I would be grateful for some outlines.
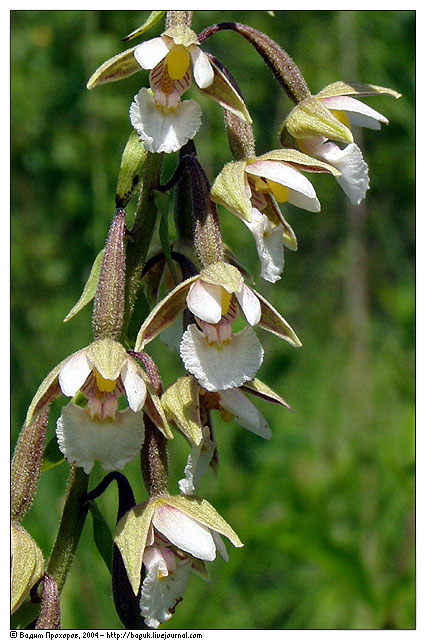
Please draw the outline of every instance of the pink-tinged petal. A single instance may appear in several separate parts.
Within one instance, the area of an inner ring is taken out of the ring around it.
[[[121,373],[121,377],[129,405],[133,412],[137,412],[141,410],[144,405],[146,397],[146,386],[138,365],[129,357],[123,370]]]
[[[71,357],[66,363],[59,373],[59,384],[64,395],[71,397],[73,397],[82,386],[90,373],[92,369],[87,359],[85,351],[83,350]]]
[[[214,324],[218,323],[222,316],[222,289],[220,286],[198,280],[190,288],[187,298],[187,305],[190,311],[197,317],[209,323]]]
[[[91,420],[85,410],[69,402],[63,409],[60,417],[57,422],[56,434],[59,448],[69,463],[74,463],[84,469],[85,473],[90,474],[96,460],[101,462],[105,471],[120,470],[139,452],[144,439],[144,427],[141,414],[136,414],[129,409],[118,412],[115,421],[105,421]]]
[[[207,55],[196,45],[192,45],[189,47],[193,68],[193,75],[196,83],[199,88],[204,89],[208,87],[213,83],[214,77],[214,71]]]
[[[271,439],[271,431],[265,419],[255,406],[240,389],[231,389],[219,392],[221,406],[235,417],[236,422],[253,433],[267,440]]]
[[[176,570],[170,573],[165,577],[159,578],[159,568],[155,563],[151,566],[142,584],[140,605],[141,613],[145,620],[145,623],[148,627],[156,629],[161,624],[170,619],[175,608],[181,598],[187,583],[191,568],[191,562],[189,559],[176,565]]]
[[[200,559],[210,561],[214,560],[216,556],[216,547],[210,531],[205,527],[199,524],[182,512],[167,505],[157,507],[152,522],[155,528],[173,544],[180,549]]]
[[[254,331],[249,327],[238,333],[233,335],[229,343],[224,343],[219,347],[214,344],[209,344],[205,336],[193,323],[188,328],[183,335],[180,348],[180,354],[186,369],[196,377],[200,385],[210,391],[214,391],[241,386],[245,381],[253,379],[263,360],[263,349]]]
[[[245,317],[248,323],[252,326],[254,326],[259,323],[261,315],[261,308],[259,300],[253,292],[247,285],[243,284],[242,288],[240,292],[236,292],[235,295],[239,303]]]
[[[351,124],[377,130],[381,129],[380,122],[388,124],[388,120],[386,117],[365,104],[356,99],[346,96],[340,96],[322,99],[322,103],[332,110],[343,111],[346,113]]]
[[[169,48],[166,43],[161,37],[157,37],[148,41],[144,42],[137,46],[134,52],[134,56],[140,66],[144,69],[152,69],[168,54]]]
[[[250,174],[265,178],[299,192],[309,198],[315,198],[316,194],[314,188],[308,179],[300,172],[283,162],[268,160],[247,163],[246,172]]]

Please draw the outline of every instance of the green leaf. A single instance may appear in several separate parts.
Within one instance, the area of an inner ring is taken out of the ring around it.
[[[82,293],[77,303],[73,307],[64,319],[64,323],[68,321],[73,317],[94,298],[96,291],[103,257],[105,249],[102,249],[96,257],[90,272],[89,276]]]
[[[93,521],[93,533],[96,546],[106,565],[110,573],[112,572],[113,546],[113,539],[112,534],[103,516],[95,502],[91,501],[89,507],[89,508]]]
[[[41,474],[64,462],[64,458],[58,447],[55,435],[53,436],[46,445],[41,468]]]
[[[128,41],[141,35],[157,24],[166,12],[167,11],[152,11],[143,25],[133,31],[129,34],[123,38],[123,41]]]

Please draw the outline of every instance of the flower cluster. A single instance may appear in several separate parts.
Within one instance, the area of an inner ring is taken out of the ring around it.
[[[353,139],[352,124],[377,129],[386,118],[357,99],[364,96],[400,94],[382,87],[335,82],[313,96],[296,66],[279,46],[258,31],[237,23],[218,24],[197,35],[191,28],[191,12],[168,11],[164,32],[108,60],[92,75],[87,87],[122,79],[138,71],[149,70],[149,87],[142,87],[131,104],[129,114],[133,130],[123,153],[116,195],[117,206],[103,252],[97,258],[81,298],[65,320],[69,320],[93,298],[93,342],[65,359],[42,382],[31,403],[15,456],[14,531],[17,549],[25,546],[36,557],[25,579],[16,577],[22,562],[18,554],[13,575],[20,585],[15,591],[13,605],[16,610],[43,572],[39,549],[19,524],[37,490],[49,406],[59,395],[70,398],[56,423],[58,450],[74,469],[81,469],[86,481],[95,465],[116,474],[140,454],[142,475],[148,495],[143,503],[120,503],[114,537],[113,585],[116,610],[127,628],[157,627],[170,618],[183,595],[191,570],[208,579],[207,563],[215,561],[217,551],[227,561],[223,535],[237,547],[243,546],[235,532],[208,502],[195,495],[208,468],[215,466],[218,445],[213,435],[212,417],[217,411],[225,422],[234,421],[267,441],[273,432],[251,398],[260,399],[291,409],[284,399],[256,377],[266,354],[257,333],[258,327],[298,348],[302,344],[286,320],[256,289],[249,286],[247,275],[223,242],[217,204],[236,215],[253,234],[260,265],[260,277],[273,284],[280,279],[284,266],[284,247],[297,250],[296,235],[286,219],[281,204],[319,213],[321,206],[312,183],[305,174],[319,173],[334,177],[352,202],[359,205],[369,187],[368,166]],[[280,147],[257,156],[250,116],[239,86],[224,65],[200,47],[211,35],[228,28],[248,39],[295,104],[280,128]],[[192,142],[201,125],[202,108],[195,100],[182,98],[192,85],[223,107],[230,158],[211,186]],[[172,330],[182,364],[182,375],[164,390],[158,367],[144,349],[161,334],[173,343]],[[168,443],[178,429],[190,446],[184,475],[178,484],[179,495],[169,494]],[[133,311],[138,306],[141,287],[152,306],[135,337],[129,327]],[[180,152],[175,173],[166,185],[161,183],[162,155]],[[176,238],[171,243],[168,236],[168,193],[174,190]],[[127,229],[125,206],[138,193],[134,225]],[[164,12],[157,11],[127,40],[142,34],[162,18]],[[158,219],[161,250],[149,250]],[[98,494],[90,493],[78,505],[91,504]]]

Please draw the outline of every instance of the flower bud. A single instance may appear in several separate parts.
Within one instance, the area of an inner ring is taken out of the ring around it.
[[[125,267],[126,262],[124,242],[125,224],[125,213],[124,209],[118,209],[111,225],[105,249],[95,298],[92,322],[94,333],[96,339],[109,337],[115,339],[119,337],[122,329],[124,313]]]

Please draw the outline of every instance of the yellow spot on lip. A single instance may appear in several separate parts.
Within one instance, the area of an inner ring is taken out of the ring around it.
[[[99,390],[103,392],[111,392],[114,390],[117,380],[108,380],[104,378],[100,375],[98,371],[95,370],[94,373],[95,373],[96,383]]]
[[[174,80],[180,80],[185,74],[187,72],[190,61],[190,55],[186,49],[183,45],[175,45],[169,52],[166,57],[166,62],[168,70],[170,77]]]

